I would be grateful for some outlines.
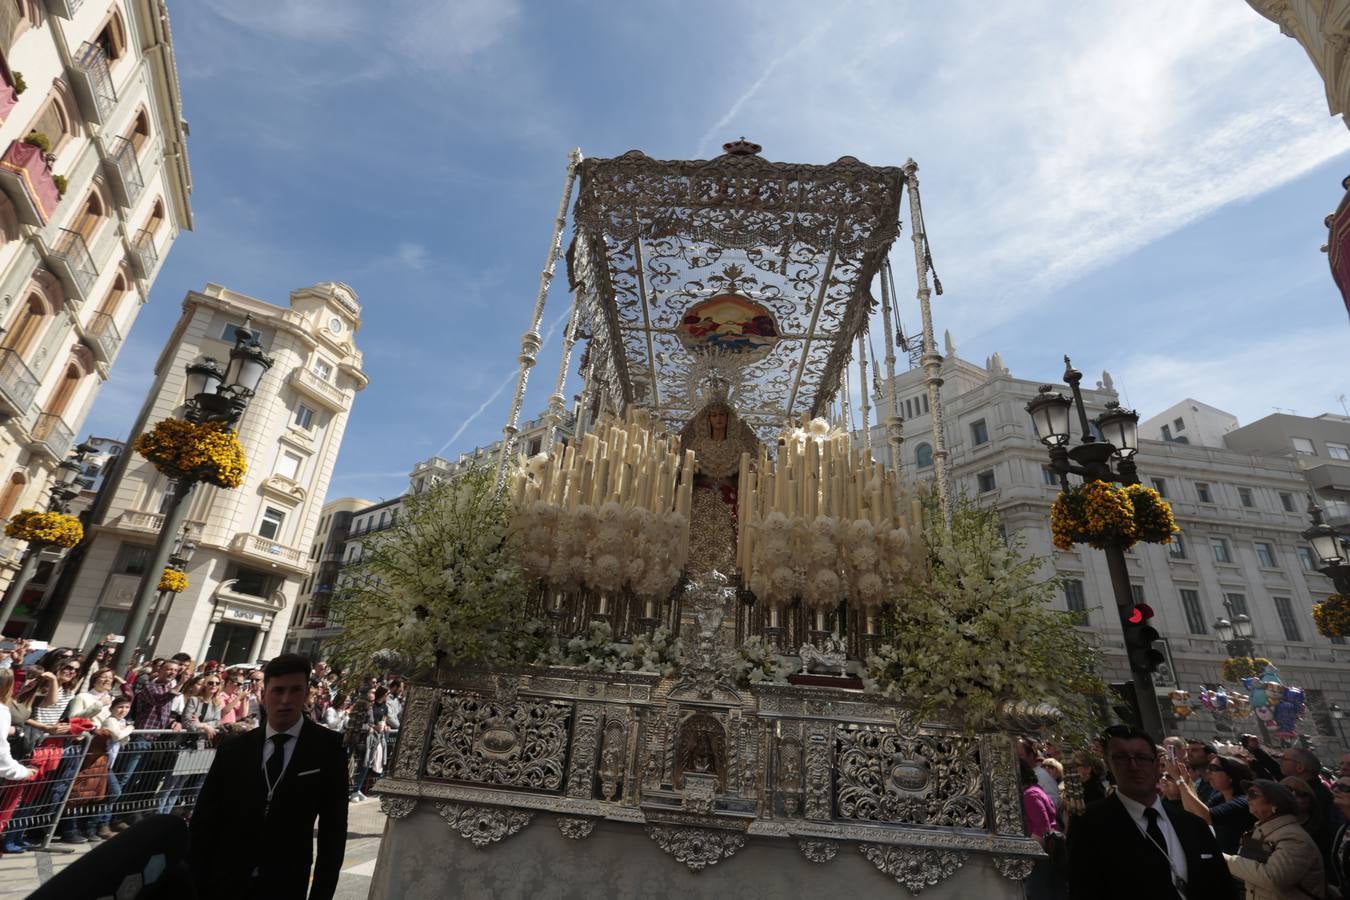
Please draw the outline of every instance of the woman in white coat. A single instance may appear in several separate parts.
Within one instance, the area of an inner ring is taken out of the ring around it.
[[[1320,900],[1327,897],[1326,878],[1320,851],[1312,838],[1299,822],[1297,801],[1289,789],[1275,781],[1255,780],[1248,789],[1249,812],[1257,819],[1257,825],[1243,840],[1239,855],[1224,854],[1231,874],[1245,883],[1247,900]]]

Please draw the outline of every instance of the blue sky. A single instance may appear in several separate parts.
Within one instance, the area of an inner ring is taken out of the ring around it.
[[[125,436],[185,292],[211,281],[283,305],[289,290],[323,280],[346,280],[361,294],[365,320],[358,338],[372,383],[357,399],[329,496],[391,497],[403,491],[411,464],[434,453],[450,456],[499,437],[511,390],[492,395],[513,374],[520,332],[526,329],[570,148],[605,157],[637,147],[660,159],[716,155],[722,142],[746,134],[776,160],[827,162],[847,154],[878,165],[918,160],[928,231],[946,293],[934,303],[938,329],[951,329],[961,356],[978,361],[997,349],[1019,377],[1055,379],[1063,352],[1094,377],[1104,367],[1145,417],[1188,395],[1254,420],[1280,406],[1308,414],[1341,410],[1337,396],[1350,392],[1345,360],[1346,316],[1319,249],[1350,164],[1350,132],[1327,112],[1322,85],[1300,47],[1240,2],[1033,3],[594,2],[275,0],[198,0],[171,7],[195,185],[196,232],[181,235],[85,427],[95,435]],[[917,329],[910,243],[902,239],[893,256],[907,330]],[[556,372],[557,334],[535,370],[524,414],[542,410]],[[545,316],[547,326],[565,311],[560,289]]]

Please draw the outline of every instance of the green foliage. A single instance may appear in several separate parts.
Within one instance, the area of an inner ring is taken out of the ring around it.
[[[21,72],[16,70],[12,71],[13,81],[13,87],[17,95],[23,94],[27,88],[26,82]]]
[[[1105,689],[1095,669],[1097,651],[1074,629],[1072,620],[1049,606],[1059,581],[1037,576],[1043,560],[1023,555],[1025,541],[1016,534],[1005,544],[1000,532],[997,512],[962,498],[955,507],[949,532],[935,509],[924,534],[927,553],[927,571],[912,571],[890,621],[892,641],[868,658],[864,681],[869,689],[908,704],[922,716],[958,717],[969,730],[998,726],[999,710],[1007,703],[1050,703],[1064,713],[1057,736],[1075,741],[1097,732],[1099,724],[1095,700]]]
[[[52,177],[54,185],[55,185],[58,191],[59,195],[63,196],[67,191],[68,185],[68,181],[66,177],[61,175],[53,175]]]
[[[23,142],[40,149],[45,153],[51,153],[51,143],[49,138],[45,133],[34,130],[29,132],[23,139]]]
[[[511,663],[532,660],[541,649],[541,627],[524,622],[526,592],[520,564],[519,536],[513,526],[509,496],[496,494],[492,470],[479,466],[408,499],[403,516],[390,528],[363,542],[363,558],[344,571],[334,614],[343,631],[334,641],[334,662],[356,674],[370,670],[373,659],[396,658],[402,669],[427,676],[437,667],[479,662]]]

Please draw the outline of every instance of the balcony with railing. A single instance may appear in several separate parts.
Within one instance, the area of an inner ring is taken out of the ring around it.
[[[123,338],[111,315],[101,312],[95,314],[90,323],[88,331],[95,340],[95,345],[102,359],[106,364],[110,365],[114,362],[121,345]]]
[[[125,207],[131,208],[144,190],[144,178],[139,165],[135,144],[126,137],[117,137],[109,146],[107,158],[109,180],[120,203]]]
[[[230,551],[255,560],[259,559],[300,572],[308,572],[309,565],[304,553],[299,549],[285,545],[264,536],[255,534],[237,534],[230,543]]]
[[[39,446],[46,449],[51,456],[58,460],[63,460],[73,444],[73,430],[56,414],[44,412],[37,415],[31,432],[34,442]]]
[[[118,98],[112,79],[108,57],[100,44],[88,40],[79,49],[73,61],[73,80],[83,105],[97,123],[103,126],[116,107]]]
[[[84,0],[46,0],[45,4],[51,14],[68,20],[72,19],[83,5]]]
[[[44,152],[41,148],[16,139],[9,145],[0,161],[0,186],[14,205],[19,219],[25,224],[37,226],[46,225],[60,201],[61,194],[56,185]]]
[[[148,278],[153,274],[159,260],[159,256],[155,246],[153,232],[148,229],[140,229],[132,242],[131,262],[138,269],[140,276]]]
[[[18,416],[25,415],[31,405],[39,384],[38,379],[29,369],[17,352],[10,349],[2,349],[0,353],[0,404],[8,407],[9,415]]]
[[[292,371],[290,378],[291,384],[296,389],[334,411],[341,411],[345,408],[346,398],[343,391],[320,377],[306,368],[298,367]]]
[[[83,236],[78,232],[64,228],[60,228],[48,254],[52,267],[73,296],[81,300],[87,300],[98,277],[98,272]]]

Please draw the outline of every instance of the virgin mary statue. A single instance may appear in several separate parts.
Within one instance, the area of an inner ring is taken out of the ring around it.
[[[692,494],[688,567],[691,575],[715,569],[730,576],[735,569],[737,491],[740,462],[743,451],[755,459],[759,443],[750,427],[741,420],[732,406],[723,399],[713,399],[693,416],[681,431],[681,450],[695,450],[697,469]]]

